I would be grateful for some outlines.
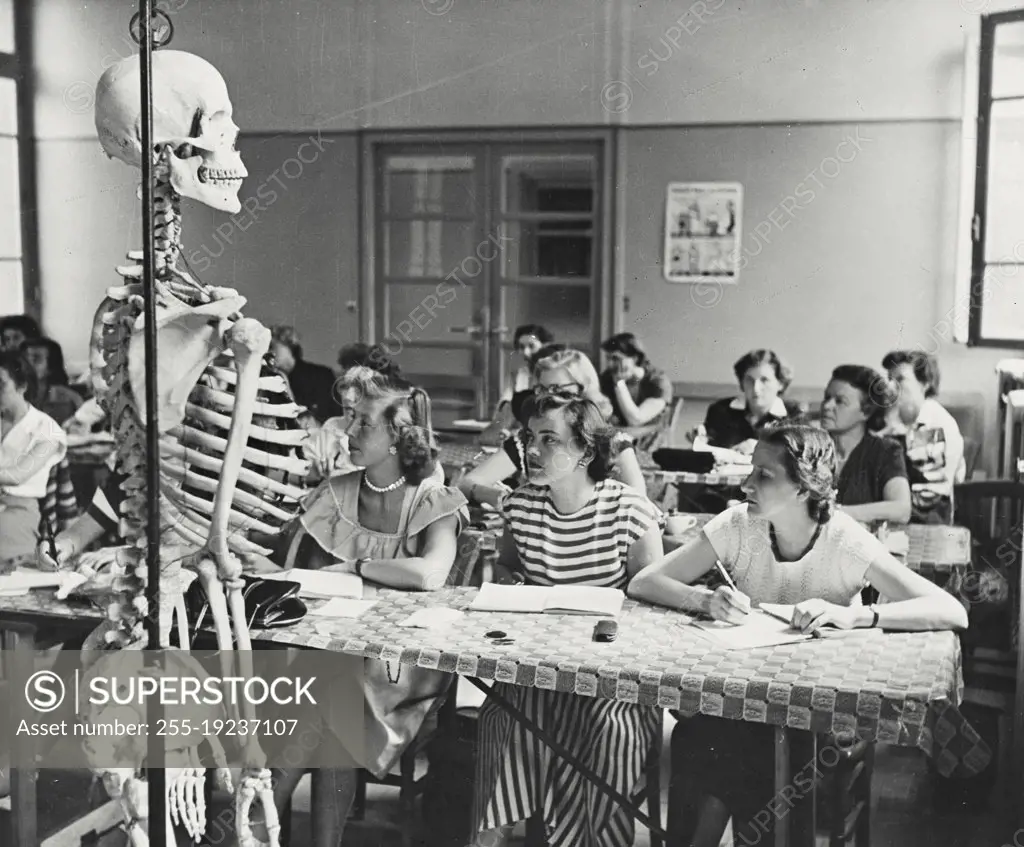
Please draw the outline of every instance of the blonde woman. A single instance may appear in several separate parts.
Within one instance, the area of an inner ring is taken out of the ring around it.
[[[533,369],[534,391],[536,396],[551,395],[563,398],[581,398],[589,400],[596,406],[606,421],[611,417],[612,407],[609,398],[602,393],[598,374],[589,358],[580,351],[569,348],[537,360]],[[503,442],[501,449],[489,457],[462,479],[458,486],[470,502],[498,507],[502,499],[512,490],[518,487],[524,479],[525,447],[521,431],[512,435]],[[612,467],[610,476],[642,494],[646,493],[644,478],[630,437],[622,432],[615,435],[619,451]]]

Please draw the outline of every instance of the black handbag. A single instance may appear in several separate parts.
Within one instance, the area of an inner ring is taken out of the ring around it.
[[[245,584],[242,591],[248,628],[270,629],[289,626],[301,620],[307,612],[307,607],[299,596],[300,584],[293,581],[267,579],[243,574],[242,578]],[[214,632],[214,627],[207,597],[199,579],[194,579],[185,596],[185,604],[189,625],[190,640],[194,641],[199,632]]]
[[[710,473],[715,465],[714,455],[710,452],[675,448],[661,448],[653,452],[652,458],[663,470],[673,472]]]

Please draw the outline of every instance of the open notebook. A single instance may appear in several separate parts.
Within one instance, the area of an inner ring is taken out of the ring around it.
[[[309,570],[297,568],[289,570],[260,574],[261,578],[298,582],[300,586],[299,596],[316,599],[351,598],[363,598],[363,580],[355,573],[324,570]]]
[[[470,606],[470,611],[488,611],[534,613],[597,615],[613,617],[620,613],[625,597],[622,591],[614,588],[587,586],[544,586],[502,585],[486,582]]]
[[[702,636],[728,649],[752,648],[800,642],[818,638],[851,637],[877,635],[882,633],[881,629],[874,628],[840,629],[827,625],[818,630],[816,634],[805,634],[791,627],[793,605],[761,603],[759,607],[752,610],[743,623],[737,625],[715,621],[696,621],[694,625]]]

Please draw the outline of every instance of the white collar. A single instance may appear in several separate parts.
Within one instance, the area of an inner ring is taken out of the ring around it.
[[[778,395],[766,414],[778,418],[786,418],[789,412],[782,397]],[[744,395],[740,395],[732,400],[729,406],[730,409],[745,411],[747,407],[746,399]]]

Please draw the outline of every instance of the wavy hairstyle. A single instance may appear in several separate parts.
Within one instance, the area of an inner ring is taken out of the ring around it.
[[[351,391],[355,393],[357,403],[363,400],[383,404],[381,418],[394,438],[400,467],[409,482],[416,484],[431,476],[435,468],[439,452],[432,430],[430,397],[422,388],[411,385],[403,379],[386,375],[369,367],[357,366],[346,371],[339,382],[339,392]]]
[[[837,463],[833,438],[825,430],[802,424],[781,422],[764,428],[759,438],[760,442],[781,449],[787,476],[803,492],[808,494],[807,507],[810,517],[820,524],[828,522],[835,511]]]
[[[733,368],[736,379],[741,387],[746,373],[753,368],[767,363],[773,368],[775,375],[781,386],[779,394],[783,394],[792,382],[793,375],[792,371],[773,350],[761,348],[749,351],[736,361]]]
[[[609,477],[619,451],[615,437],[615,429],[610,426],[597,405],[585,397],[569,397],[562,395],[541,394],[528,397],[523,407],[524,421],[556,411],[563,413],[575,443],[591,457],[587,469],[587,475],[597,483]]]
[[[650,371],[652,365],[649,357],[634,333],[624,332],[612,336],[604,340],[601,345],[601,349],[607,354],[618,353],[633,359],[638,366]]]
[[[910,365],[916,378],[924,387],[925,396],[929,398],[938,396],[940,381],[940,372],[937,358],[923,351],[917,350],[896,350],[890,352],[883,358],[882,367],[888,371],[904,364]]]
[[[599,376],[591,360],[581,351],[571,348],[565,349],[535,360],[533,367],[533,376],[536,381],[542,372],[557,369],[565,369],[575,382],[581,386],[583,397],[591,401],[606,420],[612,416],[613,408],[610,400],[601,390]]]
[[[873,368],[859,365],[841,365],[834,369],[829,380],[844,382],[858,390],[861,395],[861,408],[867,418],[866,425],[867,431],[876,432],[885,428],[887,412],[898,401],[898,393],[894,385],[884,376]]]

